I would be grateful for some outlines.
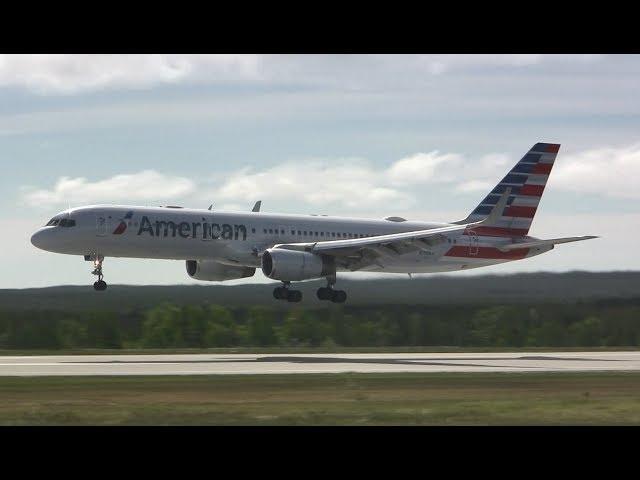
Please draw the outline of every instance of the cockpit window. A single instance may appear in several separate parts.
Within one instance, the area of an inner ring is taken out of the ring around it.
[[[53,226],[68,227],[72,227],[76,225],[76,221],[73,219],[67,218],[63,218],[61,219],[57,217],[53,217],[45,226]]]

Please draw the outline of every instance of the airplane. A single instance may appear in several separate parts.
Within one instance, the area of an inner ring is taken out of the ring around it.
[[[343,303],[347,299],[346,291],[334,289],[337,272],[351,271],[403,273],[407,274],[464,270],[528,258],[550,251],[558,244],[598,238],[593,236],[541,239],[529,236],[529,230],[560,147],[552,143],[536,143],[465,219],[448,223],[410,221],[393,215],[382,220],[314,215],[276,214],[260,212],[261,202],[257,201],[251,212],[216,211],[211,204],[207,210],[168,206],[92,205],[69,209],[58,214],[32,235],[31,243],[38,248],[57,253],[82,256],[93,263],[93,274],[98,277],[93,289],[103,291],[108,287],[103,278],[103,262],[106,257],[168,259],[185,261],[187,274],[195,280],[221,281],[251,277],[259,267],[267,278],[282,282],[273,292],[274,298],[291,302],[301,302],[302,292],[291,289],[291,282],[325,277],[327,284],[316,291],[319,300]]]

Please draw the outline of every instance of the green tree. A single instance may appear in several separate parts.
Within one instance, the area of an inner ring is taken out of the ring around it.
[[[274,326],[274,321],[273,310],[263,307],[252,307],[249,312],[248,330],[247,332],[249,341],[251,345],[260,346],[268,346],[277,344],[277,338]]]

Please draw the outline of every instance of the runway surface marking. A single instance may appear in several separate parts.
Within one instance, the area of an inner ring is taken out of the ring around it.
[[[250,355],[240,354],[132,355],[19,356],[0,356],[0,376],[159,375],[262,374],[309,373],[332,373],[355,372],[363,373],[386,372],[525,372],[550,371],[640,371],[640,351],[628,352],[565,352],[471,353],[409,353],[363,354],[279,354]]]

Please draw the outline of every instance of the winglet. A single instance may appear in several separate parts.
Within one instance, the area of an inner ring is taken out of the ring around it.
[[[497,222],[503,215],[505,209],[507,205],[508,199],[511,193],[512,188],[507,186],[504,192],[503,192],[495,206],[492,209],[489,215],[484,219],[477,224],[489,224]]]
[[[258,212],[260,211],[261,203],[261,199],[254,204],[254,205],[252,209],[252,212]]]

